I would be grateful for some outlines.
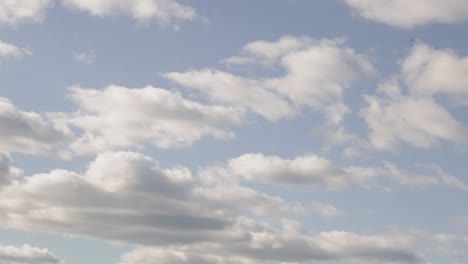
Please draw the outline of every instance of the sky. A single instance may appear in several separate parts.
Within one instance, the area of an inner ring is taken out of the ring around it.
[[[440,264],[468,262],[468,179],[466,162],[468,157],[468,4],[467,0],[220,0],[0,0],[0,264],[259,264],[329,263],[334,264]]]

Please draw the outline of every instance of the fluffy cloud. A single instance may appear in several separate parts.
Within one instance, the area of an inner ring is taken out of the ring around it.
[[[53,264],[62,263],[60,259],[53,255],[48,249],[44,249],[30,246],[28,245],[24,245],[20,247],[10,246],[4,246],[0,245],[0,263],[5,264]]]
[[[452,50],[437,50],[423,43],[418,43],[413,48],[409,55],[405,59],[402,64],[401,74],[404,81],[410,90],[411,93],[422,96],[437,95],[451,96],[457,98],[468,98],[468,56],[463,56],[458,54]]]
[[[63,0],[64,5],[73,9],[88,12],[93,15],[102,17],[107,16],[125,15],[131,17],[136,20],[144,23],[154,20],[161,24],[165,25],[175,23],[186,20],[192,20],[197,16],[196,11],[191,7],[180,4],[175,0],[93,0]]]
[[[22,171],[19,169],[12,166],[12,162],[10,157],[8,154],[2,153],[0,151],[0,189],[2,189],[4,185],[5,186],[9,185],[13,182],[12,181],[20,179],[22,175]]]
[[[307,185],[336,190],[353,187],[369,188],[374,185],[374,181],[377,176],[377,172],[374,168],[356,167],[343,168],[322,157],[314,155],[308,155],[302,156],[292,159],[283,159],[277,156],[266,156],[257,152],[256,154],[245,154],[236,158],[229,160],[227,167],[229,172],[248,181],[283,184],[290,185]]]
[[[357,14],[367,19],[387,24],[393,26],[405,28],[412,28],[432,23],[459,23],[468,20],[468,8],[464,0],[447,0],[443,1],[435,0],[414,0],[410,1],[400,0],[394,0],[390,1],[384,0],[344,0]]]
[[[179,93],[153,87],[147,87],[139,89],[134,89],[116,86],[108,86],[101,90],[76,87],[70,88],[72,100],[78,104],[79,108],[78,112],[56,114],[54,119],[57,122],[78,128],[84,131],[82,136],[70,146],[73,154],[88,154],[98,151],[123,147],[141,147],[148,144],[163,148],[186,146],[206,136],[211,136],[224,139],[233,137],[233,133],[224,129],[226,127],[240,124],[243,117],[243,111],[237,108],[232,107],[204,105],[185,98]]]
[[[14,25],[16,24],[32,22],[41,22],[45,16],[48,8],[53,4],[52,0],[2,0],[0,3],[0,24]]]
[[[273,260],[273,263],[308,263],[312,261],[335,261],[339,260],[356,263],[422,263],[421,257],[407,248],[412,247],[412,239],[406,236],[398,235],[384,235],[368,236],[339,231],[326,232],[311,234],[295,221],[282,219],[281,224],[281,230],[276,232],[264,227],[259,230],[251,231],[249,240],[243,243],[231,244],[226,243],[220,244],[207,243],[180,248],[145,248],[137,249],[123,256],[123,263],[127,264],[164,262],[178,263],[223,264],[232,264],[269,263]],[[256,225],[250,222],[249,225]]]
[[[288,102],[271,91],[264,88],[262,83],[258,81],[244,78],[217,70],[207,69],[179,73],[175,72],[165,74],[166,77],[174,81],[187,87],[193,88],[206,93],[211,100],[216,102],[232,104],[242,106],[270,120],[274,121],[294,115],[294,110]]]
[[[412,240],[406,237],[392,234],[386,235],[363,235],[335,231],[312,234],[296,221],[284,219],[277,223],[276,218],[294,211],[294,206],[277,197],[272,197],[240,185],[236,178],[229,175],[205,170],[195,176],[185,167],[161,168],[155,160],[141,154],[128,152],[109,152],[98,155],[82,174],[64,170],[55,170],[48,173],[23,177],[0,190],[0,223],[3,227],[25,230],[89,236],[114,241],[124,241],[145,247],[124,256],[122,262],[130,264],[137,263],[144,258],[151,263],[169,261],[177,263],[252,263],[269,261],[304,262],[315,260],[355,260],[400,263],[420,263],[420,257],[412,249]],[[256,220],[251,217],[259,217],[265,220]]]
[[[432,165],[420,166],[424,169],[421,173],[402,169],[390,162],[384,162],[382,166],[368,167],[352,166],[346,167],[340,166],[325,158],[320,156],[309,154],[290,159],[286,159],[276,156],[267,156],[260,153],[249,153],[229,160],[225,167],[226,173],[245,181],[269,184],[323,188],[331,190],[339,190],[351,188],[358,188],[391,190],[394,184],[401,186],[422,188],[429,187],[439,187],[443,186],[468,192],[468,185],[456,177],[449,174],[439,167]],[[331,206],[323,204],[314,204],[308,209],[317,211],[324,216],[331,216],[342,215],[343,212]]]
[[[50,153],[60,145],[68,141],[71,137],[71,133],[66,127],[53,123],[47,118],[35,112],[26,112],[16,108],[7,98],[0,98],[0,147],[2,151],[11,152],[36,153]]]
[[[361,115],[366,121],[370,129],[369,141],[373,148],[385,150],[396,149],[400,143],[408,143],[416,147],[429,148],[437,145],[444,141],[459,143],[466,143],[468,139],[468,128],[451,114],[448,107],[439,102],[441,98],[449,98],[452,104],[460,105],[467,99],[468,91],[467,81],[468,71],[468,58],[459,56],[450,50],[435,50],[423,44],[418,43],[403,61],[400,74],[392,79],[379,85],[377,96],[364,95],[369,106],[361,110]]]
[[[174,72],[164,75],[170,79],[184,86],[197,89],[207,94],[210,99],[214,101],[243,106],[256,113],[274,121],[282,118],[291,116],[300,107],[308,107],[326,114],[328,122],[335,124],[340,123],[348,110],[344,102],[344,92],[355,81],[363,76],[371,75],[375,70],[367,57],[344,45],[342,40],[317,40],[305,37],[284,36],[276,41],[257,41],[245,45],[240,56],[229,58],[224,61],[231,64],[254,63],[279,67],[285,71],[284,76],[253,79],[245,78],[216,70],[200,70],[184,72]],[[272,103],[261,103],[259,98]]]
[[[31,53],[28,49],[22,48],[20,48],[11,44],[1,41],[0,42],[0,62],[6,59],[13,58],[21,58],[25,56],[30,55]]]
[[[55,170],[45,174],[39,174],[20,178],[16,182],[5,186],[0,192],[0,222],[3,227],[34,231],[42,231],[91,236],[104,239],[146,245],[193,243],[197,241],[208,241],[219,239],[227,242],[238,239],[237,234],[232,234],[231,230],[236,226],[238,215],[275,215],[292,211],[296,205],[290,205],[279,198],[269,196],[241,186],[234,180],[218,175],[210,174],[195,176],[187,168],[179,166],[165,169],[159,167],[158,162],[142,154],[128,152],[100,153],[83,174],[64,170]]]

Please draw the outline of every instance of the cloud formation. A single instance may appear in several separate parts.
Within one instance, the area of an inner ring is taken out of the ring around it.
[[[387,81],[380,84],[378,88],[378,95],[363,95],[369,106],[361,110],[361,115],[367,123],[370,129],[369,140],[372,147],[382,150],[395,150],[402,142],[421,148],[429,148],[439,145],[444,141],[462,144],[468,142],[468,129],[465,124],[454,117],[447,106],[439,102],[441,97],[449,99],[452,105],[463,105],[468,96],[468,87],[465,81],[468,71],[468,58],[459,56],[450,50],[436,50],[422,43],[418,43],[413,48],[410,53],[402,62],[400,74]]]
[[[235,135],[227,128],[241,124],[244,113],[241,109],[227,106],[206,105],[184,98],[180,93],[153,87],[146,87],[137,89],[111,85],[100,90],[96,89],[86,89],[77,86],[70,88],[70,97],[78,106],[78,110],[74,113],[56,113],[54,118],[56,122],[82,130],[82,134],[70,147],[72,154],[91,154],[99,151],[122,148],[132,148],[150,145],[162,148],[166,148],[187,146],[204,137],[209,136],[221,139],[231,138]]]
[[[20,48],[11,44],[1,41],[0,42],[0,62],[4,61],[3,60],[12,58],[17,59],[23,58],[25,56],[33,54],[29,50],[24,48]]]
[[[0,98],[0,147],[2,151],[9,152],[34,153],[36,154],[47,153],[51,153],[71,139],[72,135],[71,131],[64,126],[54,123],[45,116],[35,112],[29,112],[23,111],[17,108],[6,98]]]
[[[197,15],[195,9],[189,6],[181,4],[175,0],[115,0],[111,1],[105,0],[62,0],[64,5],[72,9],[83,11],[90,13],[91,15],[103,17],[108,16],[117,16],[119,15],[128,16],[142,23],[147,23],[153,20],[163,25],[177,24],[179,22],[194,19]]]
[[[442,23],[447,24],[460,23],[468,20],[468,8],[465,0],[447,0],[443,1],[435,0],[414,0],[410,1],[400,0],[394,0],[390,1],[384,0],[344,0],[353,10],[357,14],[367,19],[383,23],[389,25],[408,29],[433,23]]]
[[[35,247],[28,245],[24,245],[20,247],[10,246],[6,246],[0,245],[0,263],[5,264],[57,264],[63,262],[53,254],[47,249]]]
[[[5,24],[11,26],[24,23],[36,23],[41,22],[45,18],[46,14],[48,8],[52,6],[53,2],[52,0],[2,0],[0,3],[0,24]]]
[[[351,48],[345,46],[343,40],[332,40],[326,39],[318,40],[306,37],[284,36],[275,41],[257,41],[246,44],[243,48],[240,56],[232,57],[224,61],[229,64],[258,64],[271,67],[277,67],[284,71],[284,75],[278,76],[252,79],[239,76],[218,70],[206,69],[183,72],[173,72],[165,74],[167,78],[189,88],[193,88],[205,93],[211,101],[226,103],[245,107],[251,111],[273,121],[292,116],[301,108],[306,107],[325,114],[327,122],[331,124],[339,124],[349,109],[344,102],[344,93],[357,79],[373,74],[374,69],[369,59]],[[272,103],[264,103],[265,99]]]

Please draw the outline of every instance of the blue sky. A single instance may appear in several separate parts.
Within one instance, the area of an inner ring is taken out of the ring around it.
[[[87,263],[138,264],[163,263],[238,264],[265,263],[466,263],[468,242],[468,179],[466,169],[468,134],[468,3],[464,0],[419,0],[415,1],[353,0],[314,1],[296,0],[213,1],[151,0],[0,0],[0,263],[13,264]]]

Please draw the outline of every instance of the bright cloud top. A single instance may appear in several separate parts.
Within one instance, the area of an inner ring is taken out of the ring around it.
[[[148,87],[135,89],[117,86],[108,86],[101,90],[76,87],[70,88],[72,100],[78,104],[79,110],[74,113],[68,113],[56,114],[54,120],[58,123],[81,129],[84,133],[71,146],[71,152],[78,154],[88,154],[99,151],[125,147],[142,147],[147,144],[163,148],[188,146],[205,136],[209,136],[222,139],[230,138],[234,136],[233,132],[223,129],[239,125],[243,119],[243,110],[234,107],[210,105],[205,105],[185,98],[179,93],[153,87]]]

